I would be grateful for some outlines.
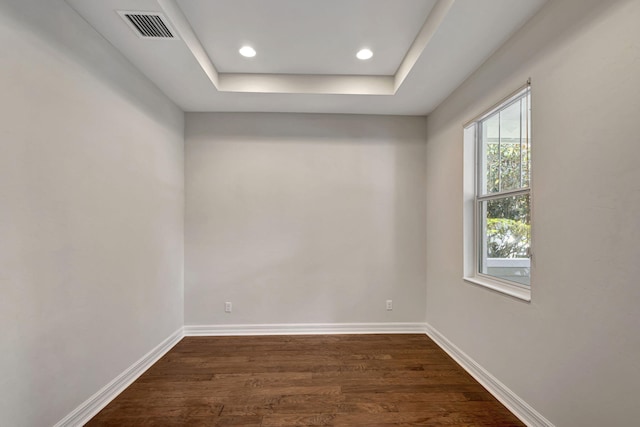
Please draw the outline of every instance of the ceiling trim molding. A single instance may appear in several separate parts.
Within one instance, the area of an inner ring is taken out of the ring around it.
[[[423,26],[419,32],[400,65],[394,76],[394,91],[397,91],[409,74],[415,64],[422,54],[444,20],[447,14],[456,0],[439,0],[434,6],[430,12]]]
[[[157,0],[160,7],[171,22],[178,33],[191,52],[198,63],[210,80],[213,85],[219,90],[219,74],[215,66],[195,33],[188,20],[178,5],[175,0]]]
[[[218,90],[225,92],[281,93],[331,94],[368,95],[392,95],[396,93],[393,76],[367,76],[345,75],[311,75],[289,74],[254,74],[224,73],[219,75],[219,81]]]
[[[194,31],[185,15],[175,0],[157,0],[159,5],[215,88],[221,92],[262,93],[301,94],[385,95],[394,95],[407,77],[440,26],[455,0],[438,0],[430,12],[395,74],[386,76],[348,75],[267,74],[231,73],[219,73]]]

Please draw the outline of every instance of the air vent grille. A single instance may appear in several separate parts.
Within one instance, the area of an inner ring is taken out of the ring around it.
[[[121,11],[119,13],[122,17],[137,33],[141,38],[171,39],[176,38],[175,34],[166,20],[161,14],[156,13],[134,12],[125,12]]]

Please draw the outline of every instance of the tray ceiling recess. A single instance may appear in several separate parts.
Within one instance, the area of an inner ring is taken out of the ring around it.
[[[438,0],[431,8],[395,73],[390,75],[351,75],[337,74],[327,75],[284,73],[280,74],[268,73],[248,73],[220,72],[215,63],[215,58],[210,57],[184,12],[175,0],[158,0],[158,4],[173,24],[201,67],[217,90],[223,92],[286,93],[378,95],[394,95],[420,56],[455,0]],[[432,2],[421,2],[431,6]],[[326,31],[332,31],[332,27],[327,27]],[[199,15],[192,13],[194,18]],[[321,2],[315,2],[321,7]],[[294,33],[291,38],[297,37]],[[398,25],[398,31],[402,26]]]
[[[427,114],[537,11],[547,0],[131,0],[64,0],[81,16],[185,111],[257,111],[350,112],[382,114]],[[238,53],[245,46],[252,47],[243,51],[249,58]]]

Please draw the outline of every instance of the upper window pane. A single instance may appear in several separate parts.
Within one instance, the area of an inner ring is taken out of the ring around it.
[[[526,93],[478,123],[480,129],[479,188],[479,194],[483,195],[521,189],[529,187],[530,165],[529,92]]]

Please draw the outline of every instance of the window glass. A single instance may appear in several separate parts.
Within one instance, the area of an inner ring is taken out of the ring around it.
[[[476,176],[474,228],[476,246],[474,250],[476,267],[475,275],[487,276],[525,286],[530,286],[530,244],[531,240],[530,201],[531,142],[530,133],[530,91],[527,87],[468,127],[476,132],[465,132],[465,136],[476,140],[470,142],[476,146],[475,176]]]
[[[484,274],[519,283],[525,285],[529,285],[530,269],[529,249],[531,236],[530,215],[530,200],[529,193],[515,196],[492,199],[480,202],[481,221],[480,234],[480,244],[479,271]]]

